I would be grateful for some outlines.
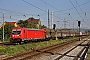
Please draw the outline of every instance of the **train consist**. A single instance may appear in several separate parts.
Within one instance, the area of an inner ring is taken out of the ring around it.
[[[50,29],[37,29],[23,28],[13,28],[11,33],[10,36],[10,42],[13,43],[21,43],[22,42],[27,43],[29,41],[35,41],[48,40],[58,38],[58,39],[61,38],[70,37],[75,36],[79,36],[79,32],[77,31],[68,30],[64,30],[56,29],[58,30]],[[88,35],[84,32],[81,32],[80,35]]]

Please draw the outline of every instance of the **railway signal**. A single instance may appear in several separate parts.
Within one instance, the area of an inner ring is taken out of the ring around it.
[[[53,24],[53,29],[57,28],[56,27],[56,24]]]
[[[79,42],[80,40],[80,27],[81,21],[78,21],[79,33]]]
[[[80,27],[81,21],[78,21],[78,27]]]

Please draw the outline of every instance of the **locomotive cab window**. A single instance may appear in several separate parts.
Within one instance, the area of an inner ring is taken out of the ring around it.
[[[12,34],[20,34],[22,32],[19,30],[14,30],[13,29]]]

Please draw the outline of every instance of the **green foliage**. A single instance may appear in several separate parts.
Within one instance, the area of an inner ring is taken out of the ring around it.
[[[42,28],[47,28],[47,27],[43,25],[44,26],[39,26]]]
[[[10,33],[12,29],[14,26],[15,25],[7,24],[4,26],[4,34],[5,40],[9,39],[10,37]],[[3,34],[3,26],[0,30],[0,40],[2,40]]]
[[[2,38],[2,29],[0,29],[0,41]]]
[[[39,23],[32,23],[27,21],[29,20],[20,20],[16,23],[21,27],[25,27],[30,28],[45,28],[47,27],[43,25],[43,26],[37,24]]]
[[[87,57],[90,57],[90,52],[88,52],[87,55]]]
[[[62,40],[53,40],[40,42],[34,43],[35,42],[26,44],[21,45],[11,46],[0,46],[0,54],[7,54],[12,55],[24,52],[25,51],[31,50],[34,49],[41,47],[50,45],[60,43],[67,41],[67,40],[68,39],[62,39],[64,40],[60,39]],[[75,37],[73,38],[69,38],[68,40],[71,40],[75,39]]]
[[[23,20],[20,20],[16,23],[21,27],[25,27],[25,26],[26,22],[25,24]]]

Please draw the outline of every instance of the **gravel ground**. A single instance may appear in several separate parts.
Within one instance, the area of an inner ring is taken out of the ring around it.
[[[0,60],[3,60],[5,58],[10,57],[10,56],[6,54],[7,55],[4,54],[0,54]]]
[[[78,54],[80,50],[84,48],[84,46],[79,46],[76,48],[71,52],[67,54],[67,55],[60,59],[61,60],[73,60],[76,55],[77,54]],[[39,59],[36,60],[56,60],[54,59],[61,55],[65,52],[75,46],[71,46],[59,52],[54,55],[48,56],[44,56]],[[78,44],[83,41],[78,41],[77,44]],[[85,43],[86,45],[86,42]],[[84,45],[84,44],[83,43],[83,45]]]

